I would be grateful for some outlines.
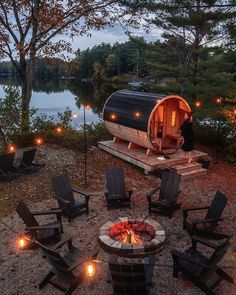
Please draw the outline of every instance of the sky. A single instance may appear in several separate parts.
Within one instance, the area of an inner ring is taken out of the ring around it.
[[[88,48],[91,48],[96,45],[103,43],[110,43],[111,45],[115,43],[115,42],[122,43],[128,41],[128,37],[125,33],[124,29],[118,24],[114,25],[116,26],[111,27],[107,27],[101,30],[97,31],[91,31],[92,36],[90,37],[84,36],[80,36],[76,37],[72,40],[68,38],[67,41],[70,41],[72,45],[72,48],[74,52],[79,48],[79,49],[84,50]],[[161,31],[156,29],[157,30],[152,30],[151,33],[147,34],[142,28],[131,31],[131,35],[140,37],[144,37],[145,40],[149,42],[154,41],[161,37]]]

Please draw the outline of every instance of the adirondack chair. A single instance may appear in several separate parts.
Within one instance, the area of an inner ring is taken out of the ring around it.
[[[28,174],[36,172],[45,165],[43,164],[34,163],[36,153],[37,149],[38,148],[32,148],[32,149],[24,151],[23,154],[21,161],[19,165],[18,167],[17,165],[17,169],[21,172]]]
[[[149,206],[149,213],[156,210],[161,210],[162,213],[167,214],[168,214],[171,219],[174,210],[178,209],[178,208],[182,205],[177,203],[177,199],[180,193],[179,188],[180,180],[181,176],[174,171],[172,170],[164,170],[162,174],[161,183],[159,188],[159,186],[151,191],[147,194],[147,198]],[[159,198],[158,200],[154,200],[152,199],[154,194],[159,192]]]
[[[0,180],[12,180],[20,176],[20,172],[19,174],[16,169],[15,169],[13,165],[15,154],[16,153],[9,153],[1,155],[0,156]]]
[[[105,189],[104,191],[107,202],[108,209],[112,207],[126,207],[126,206],[130,207],[130,198],[133,192],[133,191],[129,184],[125,182],[124,172],[123,168],[111,167],[106,170],[106,182]]]
[[[63,228],[61,220],[61,215],[62,211],[59,209],[52,209],[47,211],[37,212],[31,212],[25,203],[21,200],[20,200],[17,205],[16,210],[18,214],[24,222],[26,226],[25,231],[26,229],[26,231],[25,235],[32,239],[40,242],[41,243],[48,243],[55,242],[59,241],[61,237],[61,233],[63,233]],[[54,222],[42,225],[39,224],[35,217],[35,216],[52,215],[50,214],[56,215],[57,218]],[[36,244],[32,242],[33,243],[28,243],[28,247],[33,249],[36,245]]]
[[[216,294],[213,290],[223,279],[233,284],[233,279],[224,271],[218,266],[218,264],[224,256],[230,244],[229,243],[230,238],[231,237],[227,236],[222,240],[223,242],[215,244],[211,242],[202,239],[196,236],[192,236],[192,246],[183,253],[176,250],[171,251],[174,263],[173,268],[173,276],[178,278],[178,272],[180,271],[190,279],[197,286],[203,291],[207,294],[212,295]],[[201,252],[197,250],[198,243],[206,246],[210,248],[214,249],[214,251],[210,257],[204,256]],[[212,281],[217,274],[218,278]],[[208,284],[210,280],[211,284]]]
[[[83,192],[77,188],[72,187],[70,183],[69,178],[67,174],[63,175],[57,176],[55,176],[51,178],[54,192],[54,196],[58,202],[59,207],[62,209],[62,213],[67,217],[69,222],[71,222],[72,218],[73,218],[79,215],[84,212],[86,212],[86,214],[89,214],[89,204],[90,194],[86,192]]]
[[[193,208],[184,208],[183,211],[183,228],[187,230],[188,231],[190,235],[210,236],[213,238],[217,238],[219,234],[215,233],[215,229],[218,223],[218,222],[223,220],[223,218],[221,218],[222,213],[227,202],[227,200],[226,196],[222,193],[218,191],[217,191],[210,206],[197,207]],[[188,215],[188,213],[200,210],[205,210],[208,209],[206,214],[204,218],[202,219],[196,219],[196,218],[191,220]]]
[[[148,256],[148,264],[136,263],[120,263],[116,262],[116,255],[111,255],[109,266],[113,288],[113,295],[143,295],[150,294],[150,288],[152,284],[152,279],[154,267],[155,260],[155,256]]]
[[[43,256],[51,266],[52,268],[46,276],[39,285],[39,290],[49,283],[56,288],[62,291],[67,295],[71,294],[78,286],[83,280],[85,276],[85,263],[89,260],[96,259],[98,252],[97,250],[93,251],[90,253],[82,253],[82,251],[72,245],[72,238],[70,237],[60,242],[50,249],[40,244]],[[63,257],[57,250],[67,243],[68,249],[68,253],[67,251]],[[65,283],[69,283],[69,286],[66,288],[64,287]],[[59,285],[60,280],[63,282],[63,286]],[[58,281],[52,281],[55,277]]]

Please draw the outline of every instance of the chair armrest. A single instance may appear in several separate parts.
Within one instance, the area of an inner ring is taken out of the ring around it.
[[[55,198],[59,200],[65,204],[65,205],[69,205],[71,202],[68,200],[64,199],[60,197],[55,194],[53,195],[54,197]]]
[[[91,195],[91,194],[87,192],[83,192],[78,189],[79,188],[72,187],[72,191],[73,191],[82,195],[86,197],[90,197]]]
[[[92,250],[89,252],[85,252],[83,256],[78,257],[74,263],[72,263],[68,269],[70,271],[71,271],[80,265],[89,260],[96,259],[96,258],[98,254],[99,250]]]
[[[201,238],[197,236],[193,236],[191,237],[192,239],[192,245],[196,250],[197,244],[197,243],[201,243],[201,244],[205,245],[214,249],[216,249],[218,245],[217,245],[213,243],[208,240],[201,239]]]
[[[200,207],[188,208],[183,208],[183,211],[194,211],[198,210],[209,209],[210,206],[204,206]]]
[[[151,199],[152,195],[157,192],[160,188],[159,186],[153,189],[147,194],[147,198],[150,199]]]
[[[50,225],[41,225],[37,226],[25,227],[25,230],[42,230],[53,229],[57,229],[61,228],[61,225],[59,224],[52,224]]]
[[[200,223],[212,223],[216,222],[221,221],[224,219],[222,218],[217,218],[213,219],[214,218],[210,219],[199,219],[193,220],[192,224],[195,225],[199,224]]]
[[[67,243],[69,246],[70,242],[72,245],[72,238],[74,237],[69,237],[65,238],[60,241],[53,246],[52,249],[55,250],[63,246],[63,245]]]
[[[58,214],[62,213],[62,210],[60,209],[50,209],[52,210],[45,211],[35,212],[31,212],[33,216],[34,214],[34,216],[41,215],[45,215],[54,214]]]

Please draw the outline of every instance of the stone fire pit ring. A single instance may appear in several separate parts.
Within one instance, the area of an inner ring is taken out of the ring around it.
[[[136,218],[120,217],[113,221],[109,221],[100,228],[99,238],[98,239],[101,246],[103,248],[110,253],[116,254],[120,256],[135,257],[143,257],[154,254],[161,250],[165,243],[166,237],[165,232],[163,228],[160,223],[150,218]],[[150,240],[143,240],[142,244],[131,244],[130,242],[122,243],[116,239],[118,234],[126,229],[137,230],[143,231],[150,236]]]

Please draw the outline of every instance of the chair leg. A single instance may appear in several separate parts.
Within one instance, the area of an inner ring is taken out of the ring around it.
[[[87,202],[86,207],[86,215],[90,214],[89,213],[89,207]]]
[[[83,279],[81,274],[80,276],[75,278],[69,288],[66,290],[65,295],[71,295],[72,293],[78,286],[82,281]]]
[[[39,289],[42,289],[50,280],[55,274],[51,271],[46,275],[46,277],[40,282],[39,287]]]
[[[234,282],[233,278],[220,268],[219,267],[216,271],[217,274],[225,280],[233,284]]]

